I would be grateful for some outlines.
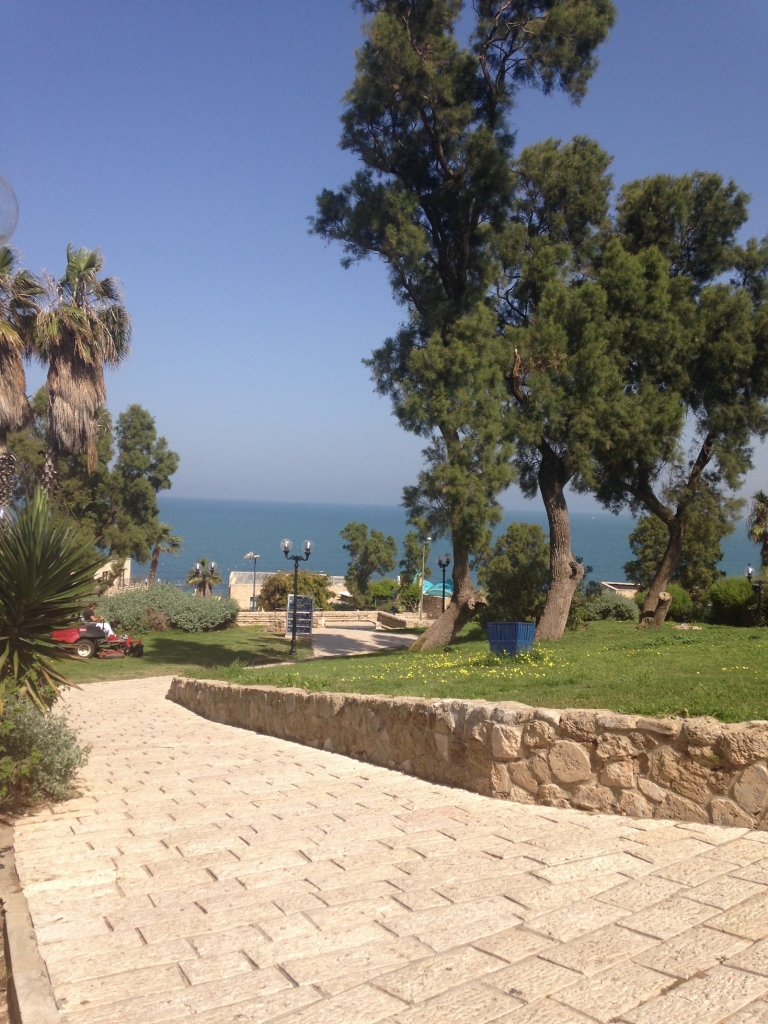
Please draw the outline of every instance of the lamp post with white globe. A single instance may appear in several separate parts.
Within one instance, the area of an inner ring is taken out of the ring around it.
[[[291,555],[291,551],[293,546],[291,540],[286,538],[281,541],[281,548],[286,558],[294,561],[293,617],[292,620],[292,637],[290,651],[290,655],[297,655],[297,611],[299,562],[308,560],[313,550],[313,545],[311,541],[305,540],[303,547],[304,555]]]

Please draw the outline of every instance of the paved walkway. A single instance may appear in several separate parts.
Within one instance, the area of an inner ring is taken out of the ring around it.
[[[208,722],[165,700],[167,678],[91,685],[66,697],[72,716],[93,748],[82,797],[21,821],[16,830],[17,864],[65,1024],[160,1024],[166,1022],[321,1024],[580,1024],[618,1020],[632,1024],[768,1024],[768,833],[619,818],[506,803],[440,787],[335,755]]]
[[[352,628],[346,629],[331,627],[314,629],[312,640],[315,657],[334,657],[364,654],[407,647],[418,638],[418,634],[400,633],[392,633],[371,628]]]

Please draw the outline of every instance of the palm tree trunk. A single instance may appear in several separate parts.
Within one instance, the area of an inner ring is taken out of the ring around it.
[[[447,608],[419,639],[411,646],[410,650],[426,650],[447,645],[452,642],[460,631],[475,615],[483,607],[487,607],[487,599],[473,587],[469,562],[470,552],[454,544],[453,550],[454,562],[453,578],[454,593]]]
[[[561,456],[557,455],[545,441],[539,447],[542,457],[538,475],[539,487],[547,515],[550,535],[550,572],[549,587],[543,611],[536,629],[536,639],[556,640],[562,638],[567,622],[573,596],[584,575],[584,569],[572,553],[569,516],[564,494],[564,490],[571,477]]]
[[[15,463],[16,461],[14,456],[7,448],[5,434],[0,435],[0,506],[10,506],[13,501],[13,484]]]
[[[43,491],[51,494],[56,491],[58,480],[58,452],[55,443],[49,439],[46,449],[44,463],[41,472],[40,484]]]
[[[148,578],[148,583],[155,583],[161,548],[160,543],[157,543],[154,548],[152,553],[149,573]]]

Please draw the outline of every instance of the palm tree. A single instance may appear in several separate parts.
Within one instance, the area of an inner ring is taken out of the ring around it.
[[[47,450],[42,483],[45,488],[53,487],[56,477],[57,454],[62,450],[72,454],[86,454],[89,472],[96,466],[99,412],[106,400],[104,366],[116,367],[126,358],[130,349],[131,319],[123,303],[118,282],[114,278],[98,276],[103,268],[103,258],[99,249],[89,250],[68,245],[65,275],[57,281],[51,275],[45,274],[48,303],[38,314],[35,332],[35,346],[38,357],[47,364],[48,420]]]
[[[205,558],[201,558],[193,569],[190,570],[187,577],[187,584],[194,587],[197,596],[207,597],[212,596],[212,588],[221,583],[222,578],[218,570],[215,562],[210,562]]]
[[[768,493],[759,490],[753,497],[749,514],[747,519],[748,535],[750,540],[761,545],[761,567],[768,567]]]
[[[152,553],[148,581],[150,584],[155,582],[160,554],[166,553],[177,556],[182,546],[182,538],[171,534],[171,526],[160,522],[156,541]]]
[[[7,449],[7,432],[21,430],[31,418],[31,410],[26,394],[26,382],[22,358],[28,348],[37,310],[36,299],[44,290],[30,272],[18,269],[18,259],[13,250],[3,245],[0,249],[0,506],[9,506],[12,501],[14,457]]]

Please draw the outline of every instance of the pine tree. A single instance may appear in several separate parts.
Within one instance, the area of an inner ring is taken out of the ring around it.
[[[559,88],[578,101],[596,65],[594,52],[613,22],[614,9],[609,0],[475,0],[475,30],[470,44],[463,48],[454,36],[461,0],[358,0],[357,6],[370,18],[365,25],[366,40],[358,55],[356,80],[347,95],[341,146],[358,154],[364,166],[341,190],[321,193],[313,230],[344,245],[346,265],[376,254],[386,263],[395,297],[407,308],[408,321],[368,361],[378,391],[390,397],[402,427],[427,439],[425,468],[403,497],[412,521],[423,520],[432,536],[450,535],[453,546],[453,596],[449,606],[418,643],[428,648],[447,643],[486,601],[473,589],[469,557],[488,546],[491,528],[500,518],[498,496],[513,479],[503,372],[503,350],[491,296],[498,273],[498,238],[505,230],[514,184],[508,116],[518,87],[530,84],[547,93]]]

